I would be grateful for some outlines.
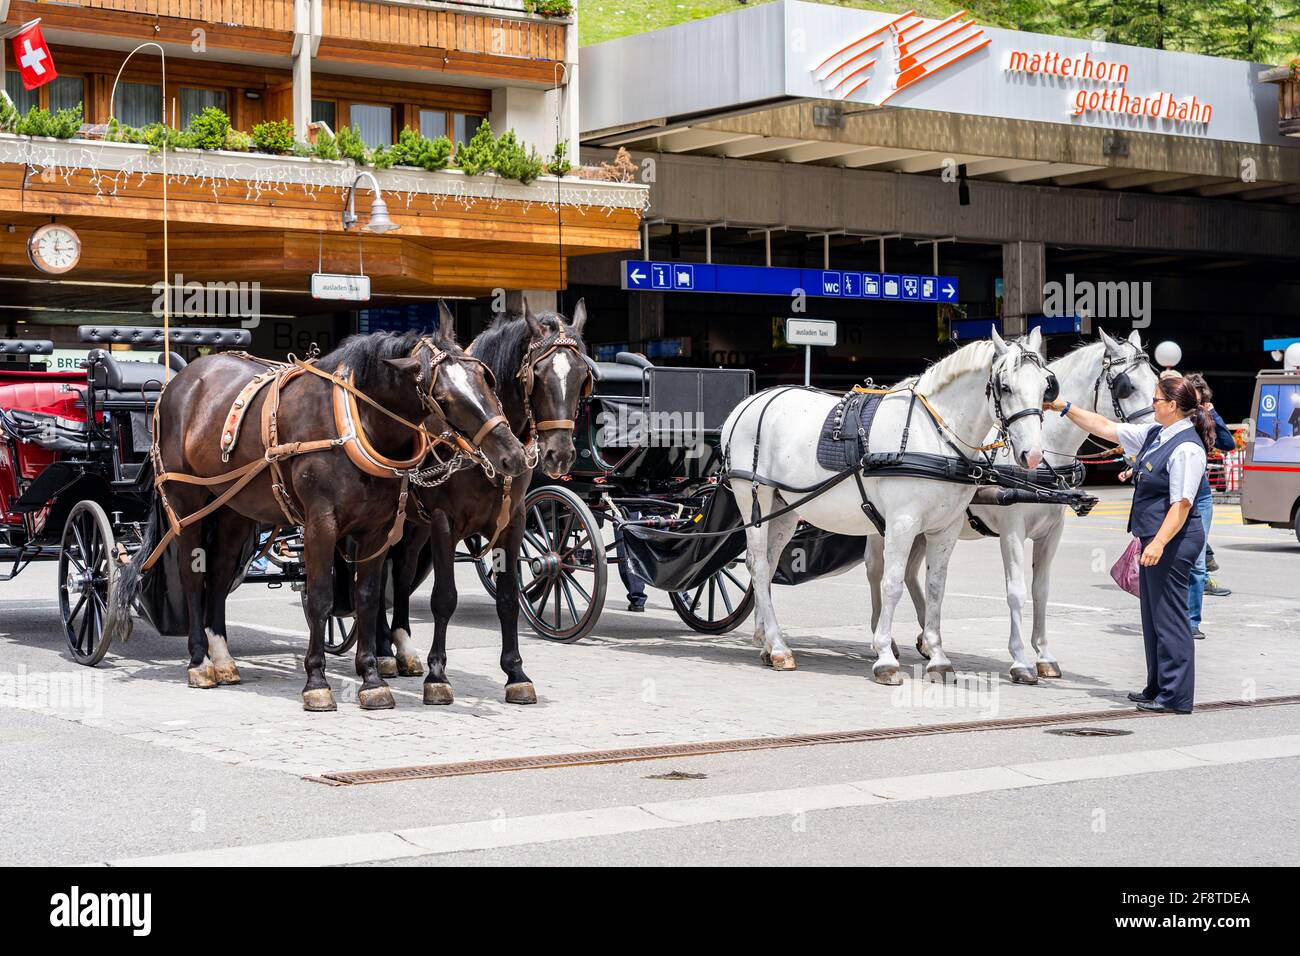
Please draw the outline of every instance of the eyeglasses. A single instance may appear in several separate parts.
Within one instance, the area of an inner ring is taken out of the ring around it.
[[[1158,397],[1153,400],[1153,404],[1156,402],[1163,402],[1172,404],[1176,404],[1176,400],[1165,398]]]

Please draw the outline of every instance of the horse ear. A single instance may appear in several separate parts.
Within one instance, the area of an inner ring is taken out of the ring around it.
[[[1137,329],[1133,329],[1128,338],[1129,343],[1139,350],[1142,350],[1142,345],[1140,333]]]
[[[995,354],[999,357],[1005,355],[1008,350],[1008,346],[995,327],[991,331],[991,339],[995,348]]]
[[[574,309],[573,316],[570,324],[572,331],[576,334],[581,334],[587,318],[587,314],[585,306],[585,298],[579,300]]]
[[[407,357],[384,359],[385,364],[404,374],[408,374],[418,370],[420,366],[420,361],[416,357]]]
[[[1098,329],[1100,337],[1103,342],[1108,353],[1112,355],[1118,355],[1121,350],[1120,345],[1117,341],[1102,329]]]
[[[1029,348],[1036,352],[1042,354],[1043,350],[1043,341],[1040,327],[1035,327],[1030,331],[1026,337],[1026,343]]]
[[[545,334],[545,330],[525,298],[523,305],[523,317],[528,329],[530,336],[534,338],[542,338]]]
[[[455,327],[455,317],[444,300],[439,299],[439,336],[452,344],[456,344]]]

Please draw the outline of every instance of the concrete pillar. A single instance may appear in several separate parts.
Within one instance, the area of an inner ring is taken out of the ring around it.
[[[525,148],[534,147],[546,159],[554,149],[556,125],[556,116],[551,91],[512,87],[500,87],[492,90],[492,103],[488,118],[494,135],[498,135],[512,128]]]
[[[1022,335],[1027,332],[1027,317],[1042,314],[1045,276],[1045,248],[1042,242],[1016,241],[1003,243],[1003,336]]]
[[[579,165],[580,122],[579,107],[579,45],[578,12],[579,0],[573,0],[570,24],[566,28],[566,48],[565,57],[567,72],[567,86],[559,92],[563,99],[563,110],[560,134],[568,140],[567,156],[570,163],[575,167]]]
[[[648,340],[662,337],[664,333],[664,294],[657,292],[629,292],[628,297],[629,301],[628,334],[629,349],[643,351]]]
[[[320,25],[320,0],[294,0],[294,30],[292,88],[292,115],[296,140],[303,142],[307,141],[307,126],[311,122],[312,100],[312,59],[319,41]]]

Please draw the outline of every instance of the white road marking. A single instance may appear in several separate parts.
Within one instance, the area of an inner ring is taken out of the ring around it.
[[[870,806],[902,801],[922,800],[1255,761],[1300,757],[1300,735],[1289,735],[959,770],[787,789],[711,796],[520,817],[483,820],[410,829],[212,849],[106,861],[109,866],[192,866],[341,865],[544,843],[739,820],[771,818],[812,811]]]

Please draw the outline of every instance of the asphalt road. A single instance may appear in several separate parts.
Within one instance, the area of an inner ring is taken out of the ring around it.
[[[1293,791],[1300,776],[1300,707],[1290,705],[1099,721],[1096,726],[1121,735],[1069,737],[1036,727],[345,787],[323,786],[268,760],[230,763],[209,748],[160,745],[170,725],[201,724],[198,707],[293,718],[276,736],[305,724],[312,748],[330,755],[294,698],[301,676],[275,671],[276,655],[300,649],[296,594],[240,590],[229,616],[249,624],[235,650],[249,680],[241,687],[199,692],[185,689],[177,642],[144,633],[106,662],[104,721],[84,720],[4,701],[0,709],[0,862],[11,864],[161,862],[301,862],[422,865],[551,864],[1295,864],[1300,855]],[[775,675],[751,711],[713,709],[697,687],[739,685],[759,668],[743,632],[714,640],[683,633],[660,594],[646,616],[622,612],[613,574],[609,609],[593,641],[548,658],[552,646],[526,640],[526,661],[555,704],[506,710],[489,667],[452,672],[466,706],[460,720],[401,696],[394,716],[431,730],[478,724],[478,738],[456,729],[457,746],[478,746],[487,756],[571,750],[545,737],[549,724],[605,706],[607,683],[638,661],[691,676],[692,701],[660,703],[668,731],[680,721],[683,740],[769,735],[789,701],[787,733],[803,733],[823,711],[851,695],[879,701],[862,648],[867,591],[855,574],[782,591],[778,600],[806,663],[796,675]],[[1225,509],[1212,534],[1232,597],[1207,599],[1207,643],[1198,649],[1215,700],[1235,683],[1266,696],[1300,693],[1300,671],[1291,660],[1298,632],[1300,545],[1280,532],[1241,527]],[[1068,527],[1053,594],[1054,631],[1079,676],[1041,694],[1034,712],[1119,706],[1125,682],[1142,672],[1135,603],[1093,567],[1122,548],[1122,518],[1113,506]],[[996,546],[980,541],[958,549],[944,613],[958,667],[1005,670],[1005,615]],[[81,672],[63,653],[49,568],[32,568],[18,581],[0,586],[0,676],[18,679]],[[461,611],[453,628],[452,662],[496,654],[490,602],[462,575]],[[954,720],[949,712],[866,710],[841,714],[840,728]],[[340,702],[339,747],[366,748],[369,738],[346,729],[366,719]],[[639,744],[638,728],[604,716],[610,740]],[[1002,686],[1002,698],[1012,711],[1038,689]],[[346,662],[330,661],[336,690],[349,672]],[[410,723],[381,725],[391,736],[411,736]]]

